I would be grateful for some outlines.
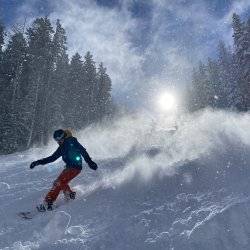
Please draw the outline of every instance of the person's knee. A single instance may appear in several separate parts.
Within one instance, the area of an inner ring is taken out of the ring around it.
[[[53,188],[56,188],[61,186],[61,181],[59,180],[55,180],[53,183]]]

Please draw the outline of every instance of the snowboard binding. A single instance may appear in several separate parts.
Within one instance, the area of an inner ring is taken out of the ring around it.
[[[38,212],[42,212],[51,211],[53,210],[53,202],[47,202],[47,204],[44,204],[44,203],[37,206],[36,207],[38,211]]]

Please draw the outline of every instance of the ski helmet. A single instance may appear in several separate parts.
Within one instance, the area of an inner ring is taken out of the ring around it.
[[[53,135],[53,137],[56,141],[60,141],[61,140],[65,137],[65,133],[64,130],[60,129],[58,130],[56,130]]]

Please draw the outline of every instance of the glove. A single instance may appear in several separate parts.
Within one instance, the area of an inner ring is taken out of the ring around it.
[[[35,161],[30,164],[30,169],[32,169],[36,166],[40,164],[39,161]]]
[[[88,163],[90,164],[88,164],[91,169],[96,170],[98,169],[98,167],[96,163],[92,161],[90,162]]]

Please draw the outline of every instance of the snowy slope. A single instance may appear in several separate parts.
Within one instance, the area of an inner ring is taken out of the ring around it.
[[[248,129],[250,122],[250,116],[228,113],[206,111],[195,116],[183,117],[178,119],[178,130],[174,133],[167,130],[153,130],[149,117],[142,115],[122,118],[109,125],[89,128],[77,134],[78,139],[85,145],[93,158],[98,162],[99,170],[95,172],[85,167],[83,173],[71,183],[78,193],[77,199],[67,204],[59,200],[63,204],[54,211],[39,215],[30,220],[22,220],[15,215],[20,211],[30,209],[40,202],[63,166],[61,160],[47,166],[39,166],[33,170],[28,169],[31,161],[50,154],[56,146],[53,141],[48,147],[1,157],[0,180],[0,249],[177,249],[250,249],[250,202],[249,198],[250,158],[250,133]]]

